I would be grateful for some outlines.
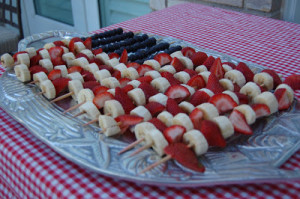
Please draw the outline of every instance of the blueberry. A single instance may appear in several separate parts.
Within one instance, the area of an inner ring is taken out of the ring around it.
[[[122,34],[123,33],[123,29],[119,27],[120,28],[114,29],[116,30],[116,34]]]

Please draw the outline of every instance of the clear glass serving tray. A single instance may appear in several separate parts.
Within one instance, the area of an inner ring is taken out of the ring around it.
[[[132,137],[121,136],[111,137],[106,137],[102,134],[98,133],[101,129],[95,125],[82,126],[87,121],[83,118],[72,118],[72,114],[62,114],[63,104],[51,104],[45,97],[36,94],[39,92],[38,88],[21,83],[16,78],[13,70],[7,70],[0,79],[0,106],[9,114],[28,129],[34,135],[58,153],[78,165],[95,172],[108,176],[138,183],[177,187],[195,187],[225,184],[235,184],[285,181],[290,180],[300,180],[300,171],[283,170],[279,168],[290,156],[300,149],[300,104],[296,99],[291,108],[283,112],[278,112],[269,117],[258,120],[252,126],[255,132],[253,136],[237,135],[227,141],[228,145],[225,149],[210,148],[208,153],[198,159],[207,167],[205,173],[198,173],[185,168],[172,160],[153,169],[143,174],[138,174],[144,168],[160,159],[156,153],[150,149],[143,152],[133,157],[128,156],[134,149],[121,155],[117,153],[132,141]],[[70,37],[84,35],[65,31],[52,31],[45,33],[39,34],[28,37],[21,41],[19,45],[19,52],[27,47],[49,39],[55,40]],[[230,62],[237,63],[241,60],[211,50],[203,49],[178,39],[167,37],[154,36],[163,40],[159,41],[175,42],[174,45],[190,46],[198,50]],[[264,67],[245,61],[256,73]],[[70,102],[63,103],[70,107]]]

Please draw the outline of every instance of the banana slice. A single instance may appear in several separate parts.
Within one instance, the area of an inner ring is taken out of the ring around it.
[[[146,122],[152,119],[152,116],[148,109],[147,109],[143,106],[137,106],[137,107],[132,110],[131,109],[130,115],[134,115],[138,116],[143,117],[145,122]]]
[[[140,81],[136,80],[132,80],[126,84],[131,85],[135,88],[140,87],[138,86],[142,83]]]
[[[49,59],[50,61],[51,58],[49,54],[47,49],[43,49],[39,51],[39,55],[44,59]]]
[[[262,73],[258,73],[254,75],[253,81],[259,85],[264,87],[268,90],[272,90],[273,88],[273,80],[272,76],[265,72],[260,72]]]
[[[239,99],[235,93],[231,91],[227,90],[222,92],[222,93],[229,95],[237,104],[239,104]]]
[[[198,90],[203,91],[206,93],[211,97],[215,94],[210,90],[206,88],[202,88]]]
[[[40,65],[44,68],[49,72],[51,72],[53,69],[53,65],[51,61],[49,60],[51,59],[43,59],[39,61],[39,65]]]
[[[108,55],[104,52],[97,54],[95,57],[99,59],[104,63],[106,63],[106,61],[108,61],[110,59]]]
[[[80,112],[85,112],[85,114],[84,115],[90,119],[93,120],[97,119],[99,117],[100,113],[96,106],[90,101],[86,101],[84,104],[79,107]]]
[[[24,50],[28,53],[28,54],[30,58],[31,58],[36,55],[37,55],[36,51],[34,47],[29,47]]]
[[[106,102],[105,100],[104,107],[104,114],[112,116],[114,118],[119,116],[120,115],[124,115],[125,113],[125,112],[122,106],[119,101],[115,100],[107,100]]]
[[[233,83],[237,83],[241,88],[244,84],[245,86],[246,80],[243,74],[244,73],[242,73],[239,71],[234,69],[232,70],[231,70],[227,72],[226,72],[224,77],[227,79],[231,80]]]
[[[14,65],[14,60],[12,56],[10,54],[6,53],[2,55],[1,58],[1,65],[2,65],[6,68],[13,67]]]
[[[77,58],[73,60],[72,59],[69,63],[69,66],[79,66],[83,68],[85,70],[87,70],[87,67],[86,67],[89,63],[87,59],[84,57],[80,57],[78,58]]]
[[[169,72],[173,74],[177,73],[176,72],[176,69],[171,65],[166,65],[162,67],[159,69],[159,72]]]
[[[172,58],[177,57],[178,58],[179,57],[183,57],[184,56],[181,51],[176,51],[171,54],[170,55]]]
[[[161,93],[157,93],[159,94],[156,94],[152,96],[149,98],[149,102],[157,102],[165,106],[166,106],[168,98],[167,96]]]
[[[87,88],[85,89],[80,90],[77,97],[78,101],[78,105],[79,104],[83,102],[93,101],[94,95],[93,91],[90,89]]]
[[[229,117],[223,116],[220,116],[213,118],[212,122],[213,121],[217,124],[221,131],[222,135],[224,138],[225,139],[226,139],[230,137],[234,134],[234,128],[232,124],[228,118]]]
[[[105,64],[109,66],[114,67],[118,65],[119,63],[120,65],[119,59],[115,58],[107,60],[106,60]]]
[[[167,111],[162,111],[164,112],[159,113],[157,117],[160,121],[162,121],[165,125],[169,127],[169,126],[173,125],[173,115]]]
[[[146,132],[145,137],[146,143],[152,143],[152,149],[157,152],[159,156],[163,156],[165,153],[164,154],[164,149],[168,144],[167,140],[166,140],[161,132],[157,129],[153,129]]]
[[[233,70],[232,67],[227,64],[222,64],[223,70],[224,68],[225,73],[231,70]]]
[[[70,40],[72,39],[62,39],[64,40],[60,40],[66,45],[64,46],[69,46]]]
[[[122,76],[123,71],[127,69],[127,66],[123,63],[121,63],[113,67],[114,69],[120,71]]]
[[[79,52],[82,53],[86,55],[89,59],[93,59],[94,57],[94,55],[91,50],[87,49],[84,49]]]
[[[69,92],[70,92],[74,93],[72,94],[72,98],[76,101],[77,101],[77,97],[79,92],[83,89],[83,86],[81,81],[77,79],[73,79],[75,80],[72,80],[68,82],[68,86]]]
[[[186,131],[189,131],[193,129],[194,127],[192,122],[190,118],[187,114],[182,113],[178,113],[178,114],[174,116],[173,120],[173,124],[178,125],[184,126],[186,129]]]
[[[47,43],[42,47],[47,50],[48,50],[53,47],[55,47],[55,45],[52,41],[51,43]]]
[[[16,65],[14,68],[14,69],[17,79],[21,81],[22,82],[26,82],[31,80],[31,76],[30,72],[28,68],[25,64],[18,64],[20,65]]]
[[[292,103],[294,99],[294,91],[293,90],[289,85],[285,84],[280,84],[280,86],[279,84],[275,90],[276,92],[277,89],[284,88],[287,90],[287,94],[290,102]]]
[[[115,88],[111,88],[113,89],[108,89],[107,92],[111,93],[114,97],[115,95]]]
[[[193,149],[197,156],[199,156],[205,154],[208,150],[208,143],[206,139],[202,133],[198,130],[191,130],[184,133],[183,138],[184,142],[189,144],[189,145],[191,144]]]
[[[135,104],[135,105],[139,106],[141,105],[145,105],[146,103],[146,98],[144,93],[142,89],[140,88],[135,88],[133,89],[127,93],[128,95]]]
[[[154,70],[150,71],[148,71],[143,75],[145,76],[149,76],[153,78],[151,79],[157,79],[155,78],[161,77],[161,75],[158,71]]]
[[[192,60],[187,57],[183,56],[181,57],[177,57],[185,67],[189,69],[193,69],[193,65],[194,67]]]
[[[201,75],[207,85],[207,83],[208,79],[211,73],[212,72],[206,71],[202,72],[198,74]]]
[[[43,93],[43,94],[46,98],[50,100],[55,98],[56,96],[56,91],[54,86],[52,82],[48,79],[44,81],[43,81],[40,83],[41,89]]]
[[[256,115],[254,111],[251,107],[252,106],[250,106],[246,104],[241,104],[243,105],[240,105],[234,108],[234,109],[239,111],[245,116],[246,120],[249,125],[253,124],[256,120]]]
[[[194,105],[186,101],[182,101],[179,105],[179,106],[182,110],[188,114],[192,112],[195,108]]]
[[[127,68],[121,72],[122,77],[132,79],[130,80],[134,80],[140,77],[139,76],[139,75],[136,69],[132,67],[128,67],[130,68]]]
[[[199,73],[203,72],[208,71],[207,67],[204,65],[199,65],[201,66],[197,66],[195,69],[196,72]]]
[[[87,48],[85,46],[82,42],[75,42],[74,45],[75,52],[78,53]]]
[[[64,53],[69,53],[69,49],[67,47],[61,46],[59,47],[63,48],[63,53],[66,54]]]
[[[112,136],[120,133],[121,132],[120,128],[117,123],[114,119],[114,118],[109,116],[103,115],[99,115],[98,119],[99,123],[99,125],[102,130],[101,132],[103,132],[105,136]]]
[[[200,109],[203,113],[204,116],[203,116],[205,120],[211,120],[216,117],[219,116],[218,110],[217,109],[213,104],[209,103],[205,103],[198,105],[196,108]]]
[[[96,71],[92,74],[94,74],[95,79],[101,83],[101,81],[109,77],[111,77],[111,76],[110,72],[106,69],[104,69]]]
[[[261,94],[261,90],[259,86],[253,82],[248,82],[242,87],[241,88],[239,92],[248,96],[250,100],[254,99],[257,95]]]
[[[33,74],[33,80],[38,87],[40,87],[40,83],[43,81],[47,80],[48,78],[45,72],[40,72]]]
[[[69,52],[64,54],[63,53],[62,58],[65,62],[76,59],[75,55],[71,52]]]
[[[180,84],[183,86],[188,89],[188,90],[190,94],[191,97],[195,92],[195,89],[192,87],[186,84]]]
[[[144,61],[143,65],[144,64],[151,66],[154,70],[158,71],[161,67],[158,61],[154,60],[155,59],[152,59]]]
[[[114,77],[110,77],[103,79],[101,82],[100,81],[101,85],[109,88],[113,88],[120,87],[120,84],[118,80]]]
[[[99,68],[97,64],[96,63],[93,63],[86,65],[86,70],[92,73],[96,73],[94,72],[99,71]]]
[[[28,54],[26,53],[21,53],[23,54],[18,54],[17,57],[17,63],[26,65],[28,68],[30,65],[30,58]]]
[[[276,98],[273,93],[272,93],[268,91],[264,92],[256,96],[253,101],[255,105],[256,104],[265,104],[270,108],[271,114],[272,114],[278,111],[278,102]]]
[[[67,68],[65,65],[58,65],[53,68],[55,69],[59,69],[61,71],[62,77],[67,77],[68,73]]]
[[[147,133],[151,130],[156,129],[156,128],[152,123],[148,122],[142,122],[140,123],[136,125],[135,124],[134,130],[135,136],[137,140],[144,139]],[[144,144],[146,144],[145,142],[144,140]]]
[[[160,92],[163,93],[167,90],[170,85],[169,81],[165,78],[163,77],[159,77],[151,81],[151,85],[155,88]]]
[[[189,81],[190,77],[190,76],[187,72],[183,71],[181,71],[176,73],[175,72],[174,77],[182,83],[185,84]]]
[[[83,77],[82,76],[79,72],[75,72],[67,74],[67,76],[66,77],[72,80],[78,80],[83,83],[84,81]]]
[[[220,79],[219,82],[221,85],[225,90],[234,91],[234,86],[232,82],[233,81],[228,80],[230,79],[222,78],[224,79]]]

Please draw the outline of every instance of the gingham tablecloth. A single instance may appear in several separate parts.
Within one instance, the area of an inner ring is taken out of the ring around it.
[[[0,198],[107,198],[232,198],[299,198],[300,190],[300,181],[288,181],[284,183],[270,184],[272,183],[238,185],[229,185],[195,188],[169,188],[144,185],[118,180],[88,171],[69,161],[55,152],[36,138],[27,130],[0,108]],[[96,31],[99,32],[118,27],[122,27],[128,30],[175,37],[192,43],[200,47],[215,50],[238,58],[265,66],[275,70],[284,77],[293,74],[300,74],[300,25],[277,20],[260,17],[196,4],[186,3],[121,23]],[[300,170],[300,150],[283,165],[284,169]],[[300,97],[299,91],[296,95],[299,101]],[[5,71],[1,68],[1,74]]]

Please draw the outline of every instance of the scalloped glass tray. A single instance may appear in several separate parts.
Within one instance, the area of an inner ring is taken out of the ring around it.
[[[185,168],[172,160],[153,169],[143,174],[138,174],[141,170],[160,159],[151,148],[133,157],[128,156],[134,149],[121,155],[116,154],[131,142],[134,138],[126,136],[106,137],[102,134],[98,133],[101,129],[95,125],[82,126],[87,120],[83,118],[72,118],[72,114],[62,114],[62,110],[73,103],[65,101],[57,104],[52,104],[42,96],[36,94],[40,91],[34,86],[25,85],[17,80],[12,70],[7,70],[0,79],[0,106],[9,114],[28,129],[34,135],[58,153],[78,165],[95,172],[108,176],[134,182],[159,186],[186,187],[206,186],[224,184],[235,184],[285,181],[290,180],[300,180],[300,171],[283,170],[279,168],[282,164],[300,148],[300,104],[296,99],[291,108],[283,112],[278,112],[269,117],[258,120],[252,126],[255,132],[253,136],[236,135],[229,139],[226,149],[210,148],[208,153],[198,159],[207,167],[205,173],[197,173]],[[61,31],[52,31],[27,37],[19,43],[19,51],[23,50],[28,46],[32,46],[47,39],[54,40],[76,36],[83,36],[83,34]],[[201,48],[175,38],[154,36],[163,40],[160,41],[174,42],[174,45],[190,46],[209,55],[219,57],[224,61],[229,61],[236,64],[241,60],[213,51]],[[245,61],[254,72],[259,72],[264,67]]]

